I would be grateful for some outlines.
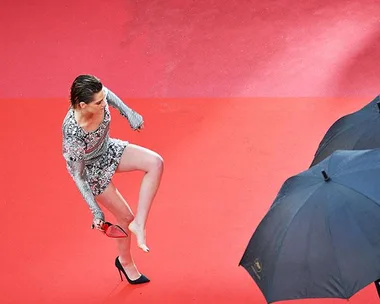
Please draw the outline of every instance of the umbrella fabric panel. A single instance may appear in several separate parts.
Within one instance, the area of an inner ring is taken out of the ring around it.
[[[264,289],[271,286],[266,286],[266,284],[270,283],[267,279],[273,275],[273,268],[272,261],[276,258],[276,254],[280,251],[280,246],[282,245],[283,239],[286,233],[286,227],[289,227],[294,217],[303,205],[305,200],[313,194],[320,185],[316,183],[312,186],[306,187],[294,194],[284,196],[279,200],[284,200],[286,203],[278,203],[277,208],[272,208],[263,219],[257,228],[255,233],[249,242],[245,253],[241,261],[241,265],[250,265],[253,274],[256,279],[258,284],[261,284]],[[292,204],[287,204],[288,200],[294,203]],[[294,178],[295,182],[297,182],[297,178]],[[290,183],[292,179],[287,182]],[[284,186],[286,188],[286,182]]]
[[[306,202],[294,218],[284,238],[282,246],[274,266],[272,294],[273,292],[273,300],[277,300],[280,295],[282,299],[310,298],[319,297],[322,293],[326,297],[345,297],[345,292],[339,277],[339,268],[336,261],[335,252],[331,242],[331,235],[329,227],[328,215],[329,211],[329,202],[334,199],[341,199],[333,193],[327,193],[319,188]],[[334,187],[334,185],[328,184],[323,187]],[[289,200],[287,204],[293,204]]]
[[[358,111],[344,116],[338,119],[328,130],[322,139],[313,158],[310,168],[320,162],[337,150],[355,150],[379,148],[380,144],[379,128],[380,124],[380,108],[379,104],[380,100],[379,95],[370,103]]]
[[[344,278],[343,285],[346,292],[346,297],[350,297],[355,293],[380,277],[380,239],[379,235],[380,225],[380,215],[379,206],[367,198],[350,189],[345,188],[345,192],[349,193],[350,199],[340,208],[335,211],[330,217],[329,224],[331,230],[332,244],[335,249],[341,277]],[[351,199],[356,195],[358,199]]]

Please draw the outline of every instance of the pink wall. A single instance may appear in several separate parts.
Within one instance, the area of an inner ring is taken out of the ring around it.
[[[196,1],[184,0],[100,1],[92,0],[40,1],[22,0],[18,1],[2,0],[2,8],[0,12],[2,45],[0,49],[0,98],[26,97],[30,98],[55,97],[66,97],[71,80],[79,73],[92,73],[97,75],[123,97],[299,97],[360,97],[371,98],[378,94],[380,67],[380,39],[379,20],[380,2],[375,0],[337,1],[297,1],[293,0],[273,1]]]

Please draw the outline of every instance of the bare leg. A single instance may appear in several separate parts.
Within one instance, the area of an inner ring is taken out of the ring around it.
[[[136,215],[133,221],[129,225],[129,230],[135,234],[137,239],[137,243],[140,248],[146,252],[150,251],[146,244],[146,239],[145,228],[151,205],[159,187],[163,171],[163,160],[161,156],[150,150],[130,143],[123,153],[117,172],[124,172],[133,171],[137,170],[145,172],[140,189]]]
[[[116,219],[118,224],[128,233],[128,237],[121,239],[116,239],[117,246],[119,254],[119,260],[127,274],[130,279],[133,280],[138,279],[141,275],[136,266],[131,255],[130,247],[131,241],[131,235],[128,230],[128,226],[132,221],[134,217],[132,212],[130,208],[125,200],[115,186],[111,182],[107,189],[103,193],[96,197],[97,201],[106,208],[114,215]]]

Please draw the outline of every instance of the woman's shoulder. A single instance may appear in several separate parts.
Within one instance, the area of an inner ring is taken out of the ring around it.
[[[62,132],[63,140],[73,140],[79,141],[84,139],[84,135],[85,135],[82,130],[75,121],[74,118],[73,114],[71,110],[69,110],[66,115],[63,121],[62,126]]]

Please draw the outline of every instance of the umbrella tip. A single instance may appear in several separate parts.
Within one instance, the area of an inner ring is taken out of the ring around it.
[[[324,178],[325,181],[329,181],[330,179],[330,178],[324,170],[322,170],[322,174]]]

